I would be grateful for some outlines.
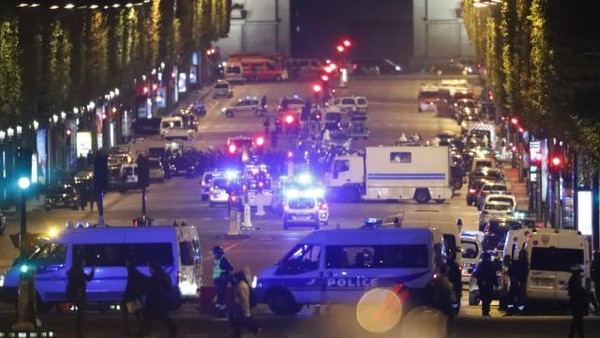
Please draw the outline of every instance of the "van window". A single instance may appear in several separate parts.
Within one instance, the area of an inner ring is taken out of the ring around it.
[[[229,89],[229,85],[225,83],[217,83],[219,84],[215,84],[214,88],[217,89]]]
[[[310,271],[314,271],[318,269],[321,250],[321,246],[315,245],[300,244],[295,247],[280,261],[279,266],[275,274],[278,275],[292,275],[304,273]]]
[[[390,163],[411,163],[412,161],[412,153],[410,152],[390,152]]]
[[[161,124],[163,129],[174,128],[182,128],[182,124],[181,120],[174,120],[170,121],[165,121]]]
[[[84,244],[74,245],[73,250],[74,259],[85,259],[86,265],[94,265],[98,267],[117,266],[124,266],[126,257],[132,259],[136,266],[143,266],[152,261],[164,266],[173,265],[173,251],[171,243],[133,243],[129,244]]]
[[[463,241],[461,242],[462,250],[462,257],[466,259],[473,259],[477,258],[478,254],[478,247],[476,243],[471,241]]]
[[[333,172],[334,178],[337,178],[339,174],[339,173],[344,172],[349,170],[349,160],[336,160],[334,163],[334,168]]]
[[[443,238],[444,246],[446,250],[446,254],[448,255],[452,255],[456,253],[457,252],[456,237],[453,235],[447,234],[443,234]]]
[[[160,161],[155,159],[152,159],[148,162],[150,170],[151,169],[160,169],[161,167]]]
[[[579,249],[546,248],[534,247],[532,249],[530,270],[555,271],[569,272],[573,265],[580,265],[584,263],[583,254],[583,250]]]
[[[239,66],[230,66],[232,67],[227,67],[226,72],[226,73],[233,74],[241,74],[241,67]],[[214,86],[217,88],[226,88],[224,87],[220,87]]]
[[[66,254],[67,246],[63,244],[54,243],[50,243],[43,247],[33,255],[32,254],[31,260],[36,262],[42,265],[55,265],[64,264],[66,260]]]
[[[329,268],[427,268],[429,260],[427,246],[425,245],[409,244],[411,245],[380,245],[358,246],[327,246],[325,255],[326,267]]]
[[[193,240],[191,241],[183,241],[179,243],[181,265],[187,265],[185,266],[193,265],[199,260],[200,256],[200,246],[198,240]]]

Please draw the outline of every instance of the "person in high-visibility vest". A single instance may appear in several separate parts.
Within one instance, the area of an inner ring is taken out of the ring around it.
[[[225,297],[226,290],[228,283],[232,280],[231,276],[232,276],[233,267],[224,255],[223,247],[217,246],[213,248],[214,259],[213,266],[213,277],[216,294],[215,311],[217,316],[221,317],[225,317],[227,307]]]

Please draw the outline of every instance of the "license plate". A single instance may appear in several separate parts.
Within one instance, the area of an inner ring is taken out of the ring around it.
[[[309,220],[310,218],[310,216],[293,216],[292,218],[295,220]]]

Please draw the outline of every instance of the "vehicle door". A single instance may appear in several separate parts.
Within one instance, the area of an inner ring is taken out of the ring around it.
[[[66,264],[67,258],[67,245],[60,243],[49,243],[33,256],[31,260],[35,262],[36,268],[36,288],[44,301],[61,301],[66,299],[67,274],[68,268]]]
[[[282,277],[283,284],[287,289],[291,291],[297,303],[324,303],[326,299],[325,292],[326,281],[324,279],[322,246],[315,244],[298,244],[280,261],[277,269],[275,275]]]
[[[350,163],[349,159],[339,159],[334,161],[333,168],[332,177],[335,184],[332,184],[332,186],[341,186],[347,182],[351,182],[350,169]]]
[[[234,111],[237,113],[247,112],[248,111],[249,101],[244,99],[239,101],[234,105]]]

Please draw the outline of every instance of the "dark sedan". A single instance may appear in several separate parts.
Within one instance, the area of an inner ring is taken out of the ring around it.
[[[50,190],[46,195],[44,205],[44,210],[49,211],[54,208],[70,208],[77,211],[79,204],[80,194],[74,186],[67,184],[62,184],[64,185],[59,185],[52,188]]]

